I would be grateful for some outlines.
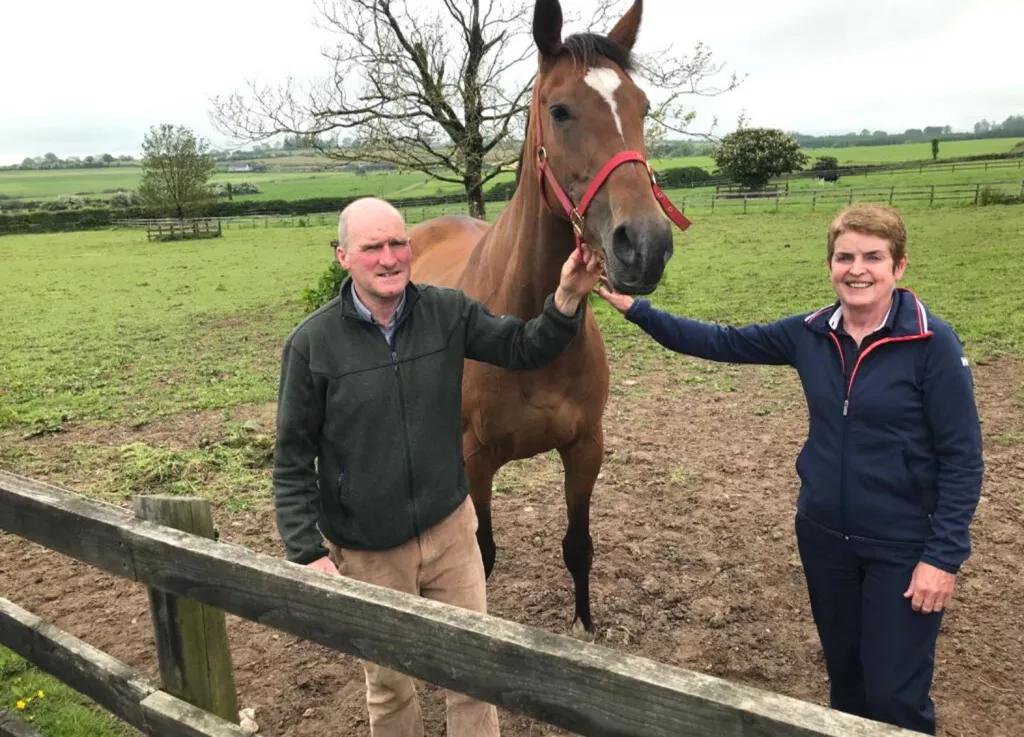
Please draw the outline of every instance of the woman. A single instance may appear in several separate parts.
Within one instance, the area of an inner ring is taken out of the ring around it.
[[[796,518],[796,533],[812,610],[831,680],[832,708],[934,735],[934,706],[930,696],[936,642],[943,613],[954,592],[956,573],[970,553],[969,525],[978,502],[983,472],[980,427],[968,363],[954,329],[931,314],[911,291],[896,287],[906,268],[906,230],[897,212],[888,206],[860,205],[844,209],[829,226],[826,260],[837,301],[826,308],[769,323],[736,328],[698,322],[659,311],[648,303],[601,287],[597,293],[667,349],[715,361],[791,365],[797,369],[807,398],[810,418],[808,438],[795,464],[801,481]]]

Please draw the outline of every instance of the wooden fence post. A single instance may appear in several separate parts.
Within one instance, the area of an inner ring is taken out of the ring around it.
[[[976,207],[979,203],[980,193],[980,187],[981,187],[980,183],[976,185],[976,190],[974,200],[974,204]]]
[[[224,612],[216,608],[150,588],[149,596],[161,678],[168,693],[233,723],[238,723],[238,708],[230,650],[227,637]],[[209,501],[201,499],[164,496],[140,496],[135,498],[135,517],[210,539],[216,538]]]

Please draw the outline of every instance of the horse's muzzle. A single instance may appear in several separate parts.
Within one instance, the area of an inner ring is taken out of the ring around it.
[[[665,267],[672,255],[673,245],[671,223],[663,218],[651,219],[631,219],[618,224],[613,231],[606,266],[609,278],[616,291],[633,295],[649,294],[655,290],[663,275]]]

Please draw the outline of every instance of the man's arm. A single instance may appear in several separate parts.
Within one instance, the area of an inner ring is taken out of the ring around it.
[[[584,254],[577,250],[572,251],[562,266],[559,283],[555,292],[546,298],[541,314],[527,322],[513,316],[494,316],[479,302],[463,295],[466,330],[466,354],[468,358],[495,364],[510,370],[538,368],[548,363],[563,351],[578,332],[585,309],[583,302],[599,278],[601,267],[600,259],[588,248]]]
[[[792,365],[795,359],[796,335],[803,329],[801,316],[788,317],[776,322],[735,327],[702,322],[675,315],[653,307],[647,299],[637,299],[624,314],[627,319],[635,324],[664,347],[683,354],[715,361],[741,363]]]
[[[321,535],[316,526],[318,514],[319,491],[315,464],[324,409],[324,397],[310,373],[307,359],[288,341],[282,355],[277,414],[277,431],[273,470],[273,486],[278,529],[286,546],[288,560],[302,565],[327,556]]]
[[[573,314],[565,315],[556,305],[556,295],[547,296],[541,314],[528,321],[509,315],[493,315],[482,303],[465,296],[464,310],[466,330],[466,357],[500,366],[510,370],[536,369],[548,363],[560,354],[578,332],[584,310],[578,299]],[[569,309],[573,305],[563,302],[563,307]]]

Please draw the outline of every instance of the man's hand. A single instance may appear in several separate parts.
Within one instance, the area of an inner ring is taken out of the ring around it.
[[[919,562],[913,572],[911,582],[903,597],[912,599],[912,607],[915,611],[925,614],[943,611],[948,605],[954,594],[956,576],[924,562]]]
[[[573,316],[576,312],[580,301],[593,289],[597,282],[603,267],[602,261],[598,255],[588,248],[584,246],[582,258],[578,250],[573,251],[563,265],[561,272],[560,281],[554,297],[555,305],[559,311],[568,316]]]
[[[604,286],[597,288],[596,293],[604,299],[618,311],[623,314],[628,311],[634,302],[634,298],[628,295],[619,294],[613,290],[609,281],[606,277],[603,276],[599,279]]]
[[[323,557],[305,565],[308,567],[330,574],[336,575],[340,575],[338,570],[328,555]]]

